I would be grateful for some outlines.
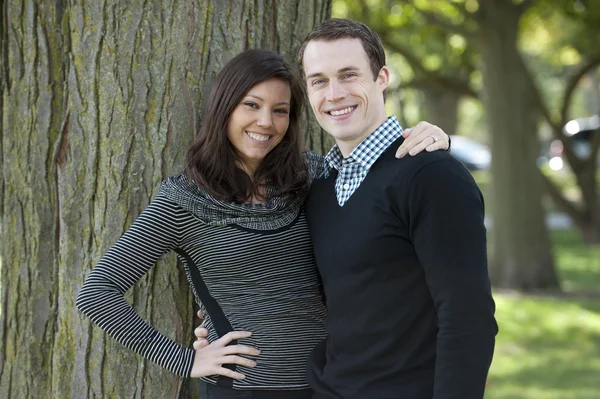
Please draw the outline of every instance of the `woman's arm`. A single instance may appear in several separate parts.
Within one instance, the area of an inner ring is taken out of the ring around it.
[[[107,252],[88,276],[78,295],[76,305],[82,312],[107,333],[121,344],[178,375],[189,376],[193,363],[195,351],[176,343],[147,324],[124,299],[124,294],[141,278],[149,271],[162,256],[179,244],[179,229],[178,222],[184,218],[185,212],[159,195],[152,202],[118,241]]]

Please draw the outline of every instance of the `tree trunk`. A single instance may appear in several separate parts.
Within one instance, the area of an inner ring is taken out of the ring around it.
[[[451,91],[433,88],[421,88],[424,97],[425,107],[423,107],[424,116],[424,120],[443,128],[446,133],[450,135],[456,134],[456,130],[458,122],[458,107],[461,95]]]
[[[584,79],[584,92],[583,94],[585,107],[589,115],[593,115],[595,114],[600,115],[600,68],[596,68],[596,70],[589,73]]]
[[[600,244],[600,199],[598,191],[598,177],[600,162],[599,156],[600,144],[600,130],[592,136],[590,144],[590,157],[584,162],[582,170],[578,171],[576,178],[582,193],[582,201],[584,209],[584,216],[580,228],[584,242],[587,244]]]
[[[524,290],[558,288],[559,284],[554,266],[548,231],[544,221],[545,217],[541,201],[541,181],[536,162],[538,149],[537,133],[537,116],[534,110],[535,100],[531,93],[531,78],[517,49],[517,37],[519,17],[516,6],[509,2],[488,0],[480,2],[479,22],[480,30],[478,37],[482,60],[486,110],[492,133],[493,215],[493,241],[490,268],[492,280],[496,286]]]
[[[233,1],[207,0],[136,2],[125,1],[83,2],[8,0],[2,3],[2,76],[2,140],[0,157],[3,172],[2,221],[2,245],[0,345],[0,398],[170,398],[197,397],[195,385],[173,375],[120,346],[76,310],[74,300],[86,276],[108,247],[115,242],[156,193],[160,180],[182,169],[184,152],[201,120],[202,101],[217,70],[231,57],[249,47],[276,49],[293,62],[300,42],[310,29],[331,14],[331,1]],[[126,295],[135,308],[151,324],[180,343],[191,344],[193,328],[197,323],[187,282],[173,255],[165,258]],[[306,130],[311,144],[321,151],[328,146],[321,130]]]

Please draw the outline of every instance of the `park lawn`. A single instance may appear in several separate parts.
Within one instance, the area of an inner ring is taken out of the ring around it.
[[[495,294],[497,306],[497,318],[500,328],[497,338],[495,354],[488,381],[485,399],[600,399],[600,300],[571,300],[547,298],[535,298],[506,294]]]
[[[586,246],[582,244],[581,239],[575,230],[571,230],[553,232],[554,252],[563,289],[568,292],[585,292],[598,294],[598,298],[600,298],[600,245],[592,246]]]
[[[497,311],[496,315],[500,330],[497,337],[495,354],[488,380],[485,399],[600,399],[600,246],[588,247],[583,245],[575,232],[571,231],[552,232],[555,245],[555,254],[564,290],[570,293],[581,292],[582,296],[527,296],[514,293],[495,292]]]

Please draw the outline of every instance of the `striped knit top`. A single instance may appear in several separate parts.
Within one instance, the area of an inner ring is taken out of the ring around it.
[[[271,200],[266,204],[221,204],[210,198],[182,173],[166,180],[155,198],[124,234],[101,259],[85,281],[77,298],[77,307],[121,344],[176,374],[189,377],[196,351],[173,341],[147,324],[124,299],[124,295],[167,251],[176,251],[184,266],[190,287],[205,317],[205,325],[209,332],[208,341],[212,342],[225,333],[216,326],[218,317],[224,316],[232,329],[252,331],[253,336],[237,342],[261,349],[254,368],[236,366],[246,379],[231,381],[236,389],[307,389],[306,370],[309,353],[325,336],[324,319],[326,314],[307,224],[302,204],[284,204],[283,209]],[[211,376],[202,379],[216,384],[218,376]],[[209,307],[200,298],[209,298],[213,307]],[[208,200],[212,206],[199,207]],[[223,313],[213,315],[215,307]]]

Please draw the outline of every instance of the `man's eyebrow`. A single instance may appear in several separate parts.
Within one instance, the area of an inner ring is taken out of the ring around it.
[[[307,79],[311,79],[311,78],[323,76],[323,73],[319,72],[317,72],[306,76]]]
[[[246,97],[252,97],[259,100],[263,102],[265,101],[264,99],[256,95],[252,94],[247,94]],[[289,103],[288,101],[285,101],[277,103],[274,105],[289,105]]]
[[[338,74],[344,73],[345,72],[359,70],[359,68],[354,66],[348,66],[338,70]]]
[[[355,66],[347,66],[345,67],[340,69],[336,72],[339,74],[346,73],[344,72],[359,70],[359,68]],[[306,76],[307,79],[311,79],[311,78],[323,76],[323,73],[321,72],[316,72]]]

